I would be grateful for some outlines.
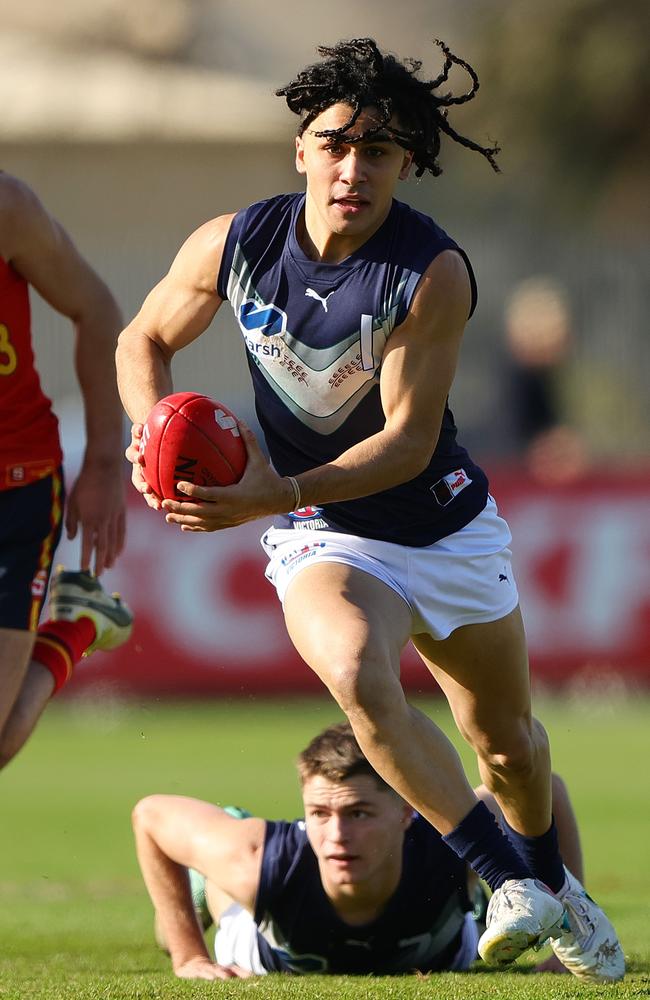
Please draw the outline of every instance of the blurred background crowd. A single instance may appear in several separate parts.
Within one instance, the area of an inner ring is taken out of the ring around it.
[[[114,291],[128,320],[163,273],[185,237],[201,222],[275,193],[299,189],[292,156],[293,117],[273,91],[316,57],[316,45],[369,34],[385,49],[422,60],[424,74],[432,78],[440,69],[439,37],[476,68],[482,85],[475,101],[450,111],[453,127],[482,143],[499,142],[501,174],[453,142],[442,146],[443,176],[405,182],[400,197],[435,218],[468,251],[479,281],[479,308],[466,333],[460,369],[451,398],[463,442],[486,467],[517,538],[520,580],[536,671],[550,681],[622,669],[650,684],[650,583],[647,554],[650,544],[650,363],[648,262],[648,47],[643,0],[498,0],[424,0],[291,3],[287,0],[109,0],[14,3],[0,0],[0,166],[31,184]],[[113,573],[142,620],[133,650],[94,668],[95,679],[141,690],[175,688],[181,656],[187,692],[245,689],[248,680],[269,688],[281,662],[289,688],[308,684],[285,639],[273,593],[251,564],[261,565],[254,526],[197,544],[168,530],[133,498],[129,551]],[[222,309],[211,330],[176,361],[175,388],[208,392],[253,421],[243,347],[230,311]],[[68,464],[77,461],[81,440],[69,331],[54,311],[34,300],[35,345],[43,382],[61,418]],[[456,93],[468,85],[462,70],[455,68],[449,83]],[[161,585],[166,572],[178,572],[173,595]]]

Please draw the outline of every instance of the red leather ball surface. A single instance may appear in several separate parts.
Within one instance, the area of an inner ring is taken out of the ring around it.
[[[160,499],[170,499],[185,496],[177,491],[176,484],[183,480],[201,486],[229,486],[239,481],[246,467],[247,453],[234,414],[224,405],[201,394],[189,392],[178,392],[161,399],[150,411],[144,426],[140,449],[144,479]]]

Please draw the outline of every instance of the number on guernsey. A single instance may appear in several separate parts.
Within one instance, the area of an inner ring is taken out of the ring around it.
[[[9,375],[13,373],[17,366],[17,355],[14,347],[11,342],[8,328],[4,324],[0,324],[0,375]]]

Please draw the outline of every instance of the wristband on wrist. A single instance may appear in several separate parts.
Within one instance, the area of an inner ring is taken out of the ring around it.
[[[294,503],[293,510],[299,509],[301,505],[301,492],[300,487],[295,477],[291,476],[285,476],[284,478],[289,482],[292,488],[294,497]]]

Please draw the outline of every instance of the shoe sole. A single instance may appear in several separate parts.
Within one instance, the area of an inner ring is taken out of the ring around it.
[[[87,598],[65,597],[67,598],[54,598],[51,602],[52,609],[55,613],[55,617],[63,617],[68,614],[78,613],[83,616],[84,611],[91,611],[101,614],[119,628],[125,628],[132,624],[133,619],[131,614],[116,607]]]
[[[489,940],[479,951],[482,959],[489,965],[504,965],[512,962],[539,942],[539,936],[533,935],[521,931],[509,934],[505,933],[496,936]]]
[[[506,932],[496,935],[484,944],[479,941],[479,953],[482,959],[489,965],[503,965],[511,963],[531,948],[539,949],[551,937],[559,933],[562,919],[536,935],[520,931],[510,933]]]

